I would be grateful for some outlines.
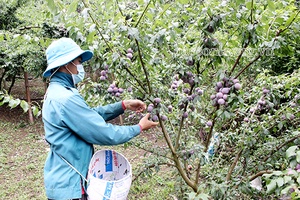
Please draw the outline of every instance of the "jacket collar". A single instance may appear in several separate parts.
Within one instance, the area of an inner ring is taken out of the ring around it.
[[[57,71],[52,77],[50,80],[50,83],[55,82],[61,83],[63,85],[67,87],[75,88],[74,84],[73,83],[72,75],[62,72]]]

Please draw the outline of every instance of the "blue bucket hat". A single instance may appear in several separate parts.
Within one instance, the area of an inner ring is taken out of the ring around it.
[[[82,63],[92,58],[93,54],[93,52],[89,50],[82,50],[72,39],[68,38],[60,38],[50,44],[46,51],[47,65],[48,63],[47,69],[44,71],[43,76],[47,78],[51,76],[52,70],[58,67],[65,65],[80,56],[82,60],[81,61]]]

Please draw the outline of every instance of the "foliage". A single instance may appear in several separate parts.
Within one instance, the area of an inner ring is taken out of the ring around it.
[[[150,166],[159,166],[163,164],[172,168],[177,182],[174,186],[179,193],[173,194],[181,199],[231,199],[239,197],[245,199],[264,197],[280,197],[285,189],[279,185],[275,192],[270,192],[270,179],[266,176],[260,191],[251,186],[251,182],[264,174],[286,170],[290,160],[285,159],[285,153],[288,148],[299,145],[299,94],[299,33],[299,9],[294,1],[257,1],[249,0],[227,1],[191,1],[187,0],[173,1],[143,1],[139,0],[127,1],[78,0],[74,1],[47,0],[48,10],[41,15],[53,18],[44,24],[41,32],[31,33],[38,36],[39,40],[30,39],[30,45],[39,46],[43,49],[50,43],[50,37],[70,36],[84,49],[91,49],[94,53],[94,58],[86,68],[90,75],[79,87],[81,93],[91,106],[131,98],[138,98],[147,102],[152,121],[159,120],[160,126],[156,134],[157,139],[163,139],[163,144],[153,144],[153,141],[137,137],[129,143],[152,153],[145,164],[146,171],[151,173]],[[138,122],[141,116],[130,112],[124,124]],[[16,38],[27,47],[26,33]],[[6,56],[12,60],[14,55],[10,51]],[[27,69],[31,69],[30,64],[26,64]],[[34,50],[28,46],[30,52]]]
[[[21,7],[21,5],[25,3],[25,1],[23,0],[17,0],[17,2],[11,2],[13,1],[8,2],[2,1],[0,3],[0,9],[1,7],[0,14],[0,22],[1,22],[0,26],[0,30],[7,30],[12,29],[18,26],[21,22],[16,16],[16,10]],[[11,4],[8,4],[9,3]]]
[[[80,86],[81,92],[91,106],[111,102],[125,98],[140,98],[147,102],[151,118],[159,121],[161,130],[157,132],[157,138],[164,138],[164,145],[153,145],[151,141],[136,138],[131,143],[152,153],[148,158],[156,166],[164,162],[175,166],[178,185],[178,198],[184,198],[188,194],[197,198],[213,198],[238,197],[245,198],[263,196],[267,197],[266,186],[259,192],[250,186],[251,179],[270,170],[283,170],[287,163],[283,158],[284,151],[291,144],[299,144],[297,131],[299,124],[299,76],[297,61],[281,67],[273,58],[282,55],[290,55],[284,59],[297,58],[297,34],[293,38],[287,35],[299,32],[299,10],[292,1],[273,2],[269,1],[258,2],[252,1],[191,1],[183,0],[174,2],[170,1],[77,1],[67,2],[48,0],[48,4],[55,22],[64,24],[69,31],[69,36],[76,40],[83,48],[88,48],[94,51],[94,58],[89,67],[90,78]],[[133,114],[128,115],[128,120],[132,122],[139,120],[141,116]],[[273,77],[268,69],[280,74],[281,70],[291,73]],[[291,142],[277,149],[286,139]],[[294,139],[289,140],[292,134]]]
[[[20,106],[26,113],[29,109],[29,106],[31,106],[31,109],[34,116],[38,117],[41,113],[41,109],[39,105],[40,104],[34,105],[29,105],[25,100],[21,100],[17,98],[15,98],[8,94],[1,91],[0,92],[0,106],[4,105],[4,104],[8,106],[12,109],[18,106]]]
[[[286,154],[286,160],[287,158],[289,164],[287,169],[279,171],[275,171],[270,174],[267,174],[263,176],[266,181],[267,191],[265,191],[269,194],[274,193],[278,196],[287,197],[291,197],[291,199],[299,199],[300,195],[300,191],[298,186],[300,185],[300,151],[298,146],[292,146],[287,149]]]

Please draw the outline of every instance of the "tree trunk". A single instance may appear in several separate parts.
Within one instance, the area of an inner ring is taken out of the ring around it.
[[[11,84],[8,90],[8,94],[11,94],[11,91],[15,83],[16,78],[16,74],[15,76],[14,74],[11,80]]]
[[[29,118],[29,122],[31,123],[35,122],[34,121],[32,112],[31,105],[30,90],[29,89],[30,85],[29,87],[28,76],[28,72],[24,72],[25,86],[26,92],[26,96],[27,102],[29,106],[28,114]]]

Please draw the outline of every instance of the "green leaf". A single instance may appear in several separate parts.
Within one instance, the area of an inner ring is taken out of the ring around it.
[[[272,174],[263,174],[263,178],[264,176],[267,180],[268,179],[275,174],[270,173]]]
[[[240,6],[240,5],[245,3],[245,0],[236,0],[236,5],[239,6]]]
[[[299,147],[295,146],[292,146],[288,148],[286,152],[287,159],[288,158],[289,158],[293,156],[296,156],[296,149]]]
[[[20,99],[11,99],[9,102],[9,107],[14,108],[20,104]]]
[[[188,4],[189,2],[189,0],[180,0],[178,1],[182,4]]]
[[[272,181],[268,184],[267,185],[267,193],[269,194],[273,192],[276,188],[277,183],[276,179],[274,180],[270,180]]]
[[[37,117],[38,112],[39,114],[39,109],[35,106],[32,107],[32,111],[35,117],[36,115]]]
[[[70,14],[76,11],[78,5],[78,1],[73,1],[69,7],[68,10],[68,14]]]
[[[276,7],[275,6],[274,2],[272,0],[268,0],[268,1],[267,5],[268,3],[268,8],[272,11],[274,11]]]
[[[136,28],[128,28],[128,34],[134,38],[138,40],[140,39],[139,36],[139,30]]]
[[[286,21],[285,26],[287,26],[294,20],[296,13],[297,12],[293,13],[292,13],[288,20]]]
[[[252,2],[250,1],[249,0],[246,4],[246,8],[250,10],[252,9]]]
[[[209,200],[209,195],[202,193],[197,196],[197,197],[201,199],[202,200]]]
[[[284,179],[281,177],[277,178],[276,180],[278,187],[279,187],[283,186],[284,182]]]
[[[52,13],[56,13],[57,12],[57,8],[54,2],[54,0],[47,0],[48,6],[50,10]]]
[[[280,131],[283,127],[283,123],[281,122],[279,122],[278,127]]]
[[[20,104],[21,108],[25,111],[23,112],[27,112],[29,108],[28,103],[26,101],[22,100]]]
[[[230,117],[230,113],[226,111],[224,111],[225,118],[229,119]]]
[[[297,154],[296,157],[297,162],[300,163],[300,151],[297,151],[296,154]]]
[[[284,176],[284,183],[287,183],[293,179],[289,176]]]
[[[273,171],[273,173],[272,174],[276,176],[279,176],[283,174],[283,172],[281,171]]]

